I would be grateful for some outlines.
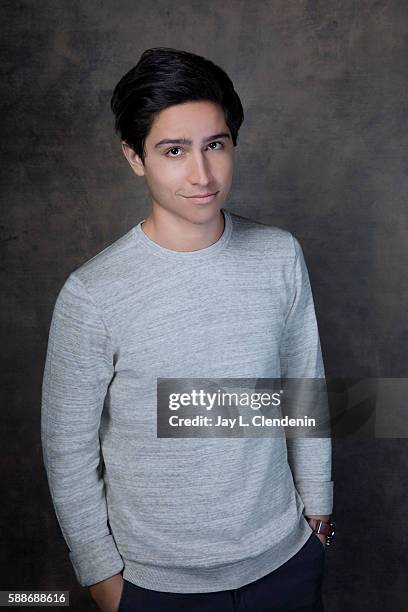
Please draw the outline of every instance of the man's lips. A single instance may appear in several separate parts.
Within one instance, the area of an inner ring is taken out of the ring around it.
[[[214,195],[219,192],[213,192],[209,193],[203,194],[198,194],[189,196],[185,196],[185,197],[190,198],[205,198]]]

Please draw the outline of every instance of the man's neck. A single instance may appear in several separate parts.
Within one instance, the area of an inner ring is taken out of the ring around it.
[[[161,246],[175,251],[184,252],[189,252],[203,249],[210,246],[219,240],[224,231],[224,217],[221,210],[215,218],[206,223],[195,223],[181,217],[175,215],[165,210],[156,213],[153,208],[148,217],[142,224],[142,230],[149,238]]]

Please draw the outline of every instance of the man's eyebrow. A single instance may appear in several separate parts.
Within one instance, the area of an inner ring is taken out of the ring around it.
[[[155,144],[154,147],[155,148],[165,144],[177,144],[192,145],[192,140],[183,138],[179,139],[174,139],[166,138],[168,139],[163,139]],[[203,139],[202,144],[213,141],[214,140],[223,138],[227,139],[231,138],[229,134],[224,132],[225,133],[218,133],[210,136]]]

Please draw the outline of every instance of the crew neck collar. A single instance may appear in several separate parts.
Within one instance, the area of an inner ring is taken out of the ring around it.
[[[161,246],[146,235],[141,226],[145,219],[141,220],[134,228],[134,237],[149,250],[157,255],[162,257],[183,260],[193,260],[211,257],[225,248],[229,241],[232,231],[232,223],[231,214],[222,207],[221,211],[224,217],[224,231],[218,240],[210,246],[194,251],[177,251]]]

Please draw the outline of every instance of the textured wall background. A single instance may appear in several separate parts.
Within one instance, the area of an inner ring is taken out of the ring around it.
[[[284,0],[266,1],[105,1],[37,1],[2,2],[2,164],[1,277],[2,399],[1,459],[3,499],[0,509],[1,536],[0,589],[70,589],[72,610],[96,610],[87,591],[77,584],[52,508],[42,463],[39,429],[41,382],[49,324],[56,294],[70,272],[144,218],[149,208],[148,192],[131,172],[114,133],[109,101],[114,85],[149,46],[173,46],[205,55],[228,70],[241,97],[246,113],[236,152],[237,168],[227,206],[231,211],[291,230],[303,244],[313,286],[327,373],[336,376],[407,376],[407,234],[406,195],[408,187],[407,124],[408,6],[405,0],[383,1]],[[327,552],[325,595],[328,612],[401,612],[408,607],[405,509],[408,503],[403,467],[406,462],[406,439],[356,439],[334,440],[335,513],[339,534],[336,547]]]

